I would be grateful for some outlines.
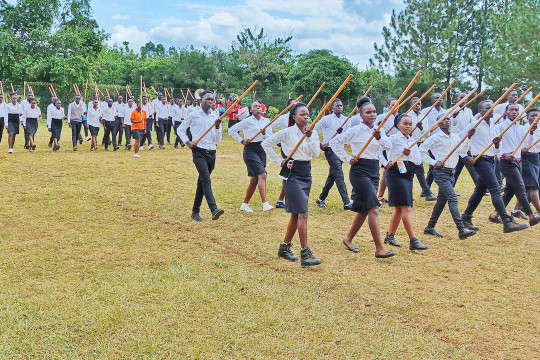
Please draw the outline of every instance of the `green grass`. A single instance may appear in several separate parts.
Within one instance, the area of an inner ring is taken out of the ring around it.
[[[538,299],[540,294],[538,227],[503,236],[501,226],[487,222],[490,200],[486,196],[474,220],[481,228],[479,235],[460,242],[449,213],[446,209],[437,228],[445,236],[442,240],[421,234],[433,207],[418,196],[420,187],[415,183],[414,223],[420,239],[431,247],[427,252],[413,253],[402,247],[393,259],[382,261],[374,259],[374,248],[368,230],[363,228],[354,243],[361,249],[359,255],[346,251],[341,242],[355,214],[344,212],[336,189],[332,190],[326,211],[313,205],[328,172],[324,158],[314,160],[309,225],[309,240],[314,253],[324,261],[321,266],[309,270],[277,258],[277,249],[289,217],[280,209],[263,214],[257,194],[252,201],[253,215],[238,211],[248,181],[239,145],[227,136],[219,146],[217,166],[212,178],[218,205],[227,211],[219,221],[212,222],[205,202],[202,208],[203,223],[194,223],[189,218],[197,177],[188,148],[142,151],[140,160],[127,151],[91,153],[86,142],[77,153],[70,152],[70,131],[65,126],[58,154],[47,148],[48,133],[40,123],[35,153],[24,151],[22,135],[17,138],[14,155],[8,155],[5,134],[0,153],[2,190],[0,240],[0,358],[176,358],[225,359],[235,358],[434,359],[531,359],[540,356]],[[275,164],[269,166],[268,198],[275,203],[280,187]],[[462,211],[473,187],[466,171],[457,185]],[[381,209],[382,232],[387,230],[391,210],[384,205]],[[400,226],[396,239],[405,244],[404,229]],[[295,237],[293,251],[299,254],[299,243]]]

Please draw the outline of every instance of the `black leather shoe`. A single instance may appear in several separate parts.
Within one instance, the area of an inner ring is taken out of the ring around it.
[[[426,227],[424,230],[424,234],[430,235],[442,238],[443,236],[443,235],[437,232],[435,228],[430,227]]]
[[[196,221],[199,222],[201,222],[203,220],[198,213],[192,213],[191,218]]]
[[[515,218],[517,218],[525,220],[529,220],[529,218],[519,210],[512,212],[511,216]]]
[[[529,221],[530,226],[533,226],[538,224],[539,222],[540,224],[540,216],[537,216],[532,219],[530,220]]]
[[[347,241],[343,240],[343,243],[346,248],[350,251],[354,253],[358,253],[359,251],[359,249],[355,246],[350,246],[345,242]]]
[[[212,212],[212,220],[218,220],[221,215],[223,215],[224,211],[224,210],[217,209]]]
[[[400,244],[396,241],[395,236],[394,234],[388,234],[387,232],[387,234],[384,241],[385,244],[389,244],[389,245],[397,247],[401,247],[401,244]]]
[[[425,199],[427,201],[436,201],[437,199],[437,198],[432,192],[428,192],[430,193],[426,194]]]
[[[423,244],[415,237],[411,239],[410,240],[410,250],[427,250],[428,248],[429,247]]]
[[[344,210],[348,210],[348,211],[352,210],[352,202],[348,202],[350,203],[344,205],[343,208],[344,206]]]
[[[463,223],[464,227],[471,230],[478,231],[479,229],[480,228],[472,224],[472,216],[463,215],[461,216]]]
[[[507,220],[509,221],[504,222],[504,228],[503,232],[505,233],[509,233],[522,230],[527,228],[530,227],[526,224],[519,224],[512,220]]]
[[[488,220],[491,222],[498,224],[503,224],[503,221],[498,216],[496,217],[495,218],[490,215],[489,214]]]
[[[476,231],[465,228],[464,228],[459,231],[458,236],[460,240],[463,240],[467,238],[476,234]]]
[[[396,253],[391,251],[387,251],[386,253],[382,254],[375,253],[375,257],[378,258],[388,258],[396,255]]]
[[[281,243],[278,252],[278,257],[288,260],[293,262],[298,260],[298,257],[294,255],[292,251],[290,249],[292,245],[291,243],[287,244],[285,243]]]
[[[305,246],[307,247],[301,250],[301,266],[304,267],[311,266],[315,266],[321,264],[321,260],[315,258],[309,247]]]
[[[325,209],[327,208],[327,205],[326,205],[324,200],[317,199],[316,202],[316,203],[320,208]]]

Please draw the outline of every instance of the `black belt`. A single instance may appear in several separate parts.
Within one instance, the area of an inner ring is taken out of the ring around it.
[[[158,121],[163,120],[164,121],[169,119],[167,118],[158,118]]]
[[[496,159],[494,158],[496,157],[492,156],[483,155],[479,157],[479,161],[481,159],[493,162]],[[478,156],[473,156],[473,158],[475,158]]]
[[[63,119],[52,118],[52,120],[58,121],[62,121]]]
[[[439,170],[452,174],[454,173],[454,168],[444,167],[443,168],[439,168]]]
[[[216,152],[216,150],[211,150],[198,147],[197,147],[192,150],[197,150],[204,153],[211,154],[215,154]]]

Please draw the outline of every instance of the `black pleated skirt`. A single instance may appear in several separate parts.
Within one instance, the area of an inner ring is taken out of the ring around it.
[[[524,183],[526,188],[535,189],[540,189],[540,153],[529,153],[522,156],[522,175]]]
[[[100,128],[101,127],[97,127],[90,125],[89,124],[89,128],[91,136],[98,136]]]
[[[413,206],[413,178],[415,173],[414,164],[407,161],[405,163],[407,170],[405,174],[400,174],[397,164],[396,164],[386,171],[385,177],[389,193],[388,196],[388,203],[390,207],[403,206]]]
[[[27,118],[26,121],[26,129],[28,134],[35,134],[37,131],[38,126],[38,122],[37,118]]]
[[[246,165],[249,177],[255,177],[261,174],[266,173],[265,166],[266,168],[266,154],[264,150],[261,145],[261,142],[252,142],[244,147],[243,156],[244,161]]]
[[[294,161],[292,168],[288,169],[286,164],[280,174],[288,179],[282,181],[285,195],[286,207],[286,213],[308,213],[308,203],[312,180],[311,177],[311,161]]]
[[[61,133],[62,129],[63,123],[62,119],[52,119],[51,126],[51,133],[53,138],[59,140],[60,140]]]
[[[357,163],[351,166],[349,177],[351,183],[354,191],[352,210],[358,213],[366,213],[380,205],[377,197],[377,193],[379,184],[379,161],[374,159],[359,159]]]
[[[18,114],[8,114],[8,133],[11,134],[19,134],[20,122],[20,118]]]

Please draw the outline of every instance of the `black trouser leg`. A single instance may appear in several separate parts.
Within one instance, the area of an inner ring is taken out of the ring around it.
[[[327,180],[319,198],[324,201],[328,195],[330,190],[335,182],[344,204],[345,205],[350,203],[342,169],[342,162],[333,152],[331,148],[327,148],[325,151],[325,155],[329,166],[329,174]]]
[[[141,142],[141,146],[144,146],[146,139],[148,142],[149,147],[152,143],[151,131],[152,129],[153,120],[152,118],[148,118],[146,121],[146,133]]]
[[[166,122],[165,132],[167,140],[167,143],[170,144],[170,139],[172,127],[172,119],[168,119]]]
[[[83,121],[83,126],[85,137],[86,138],[88,138],[89,130],[88,126],[87,121]]]
[[[159,145],[162,146],[164,145],[164,132],[166,124],[167,119],[158,119],[156,125],[156,132],[157,140]]]
[[[496,155],[495,160],[495,171],[496,177],[500,187],[504,186],[503,185],[503,181],[502,183],[503,177],[503,176],[501,172],[500,164],[500,160]]]
[[[131,131],[131,125],[125,125],[124,131],[125,133],[125,145],[127,146],[131,144],[131,138],[132,134]]]
[[[73,147],[73,148],[77,147],[77,145],[80,135],[81,127],[82,123],[80,122],[71,122],[72,139]]]
[[[210,175],[215,167],[215,153],[213,154],[208,153],[203,149],[196,148],[192,150],[193,152],[193,161],[199,174],[196,193],[192,210],[193,213],[199,213],[203,196],[205,197],[211,212],[217,209],[216,202],[212,192]]]
[[[25,147],[29,146],[29,134],[26,129],[23,128],[24,132],[24,136],[25,140],[24,148],[27,148]]]
[[[421,164],[416,166],[416,169],[415,174],[420,186],[421,186],[422,190],[422,192],[430,192],[430,186],[428,186],[425,176],[425,172],[423,164]]]
[[[503,201],[505,205],[508,205],[514,194],[520,203],[525,214],[529,215],[533,213],[527,196],[525,187],[521,173],[520,164],[514,161],[509,161],[501,159],[500,164],[501,173],[506,177],[506,188],[503,197]]]
[[[183,143],[179,136],[178,137],[177,130],[178,128],[181,124],[181,122],[174,122],[174,133],[176,138],[175,141],[175,146],[179,145],[177,144],[183,145]]]
[[[0,119],[0,143],[2,140],[5,124],[4,121],[4,119],[2,116]]]
[[[122,119],[120,117],[116,117],[115,120],[115,134],[114,134],[118,141],[118,145],[122,145],[123,131],[122,123]]]
[[[455,179],[453,174],[440,169],[435,168],[433,172],[434,180],[439,187],[439,190],[436,203],[433,209],[431,217],[428,224],[428,227],[435,227],[436,224],[447,202],[448,202],[450,212],[455,223],[458,229],[459,230],[463,229],[463,224],[459,210],[457,196],[454,190],[454,185]]]

